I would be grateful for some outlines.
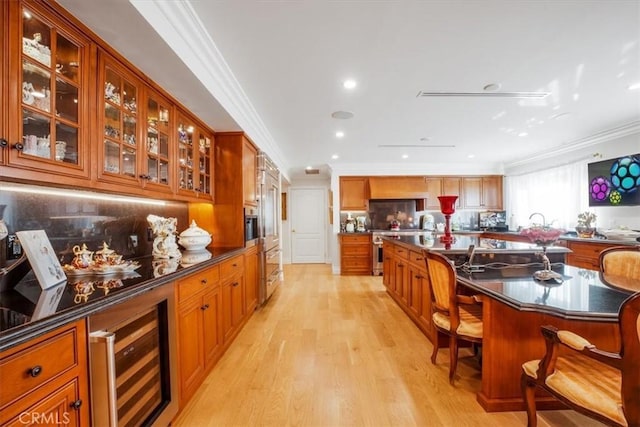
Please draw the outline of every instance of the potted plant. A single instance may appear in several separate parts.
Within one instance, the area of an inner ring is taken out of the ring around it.
[[[590,238],[594,236],[596,229],[594,225],[597,218],[596,214],[590,211],[586,211],[579,214],[576,229],[579,237],[584,238]]]

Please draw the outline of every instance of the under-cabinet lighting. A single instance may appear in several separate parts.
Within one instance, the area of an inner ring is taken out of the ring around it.
[[[23,12],[23,16],[27,19],[31,19],[32,16],[28,11],[24,10]]]
[[[130,203],[163,206],[167,204],[165,201],[133,197],[112,195],[97,193],[82,191],[48,188],[34,187],[15,185],[8,185],[3,183],[0,189],[2,191],[44,195],[75,198],[93,200],[98,200],[123,203]]]

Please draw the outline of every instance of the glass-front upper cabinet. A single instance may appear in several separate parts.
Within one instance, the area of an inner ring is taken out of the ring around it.
[[[101,142],[99,146],[99,179],[139,185],[140,181],[145,176],[140,171],[138,142],[140,137],[139,133],[138,107],[137,103],[141,84],[137,78],[118,63],[110,58],[105,54],[101,53],[99,63],[102,93],[98,95],[99,109],[99,129]]]
[[[178,189],[179,193],[193,197],[193,196],[202,197],[210,199],[213,195],[212,188],[212,169],[213,135],[207,131],[205,127],[198,124],[195,120],[191,119],[186,114],[179,114],[178,118],[177,127],[178,163]]]
[[[143,178],[146,182],[145,186],[152,187],[161,191],[169,191],[173,190],[174,170],[173,148],[171,136],[173,125],[173,108],[170,102],[158,94],[147,89],[146,94],[146,107],[145,112],[146,126],[143,162],[141,166],[143,171]]]
[[[87,114],[88,96],[89,42],[70,26],[54,17],[36,3],[24,2],[9,2],[11,44],[19,45],[19,49],[14,52],[10,48],[9,73],[17,73],[9,80],[19,85],[17,93],[19,98],[16,103],[10,103],[9,109],[19,106],[16,115],[8,114],[18,119],[16,123],[8,123],[13,140],[10,163],[76,175],[88,176],[86,165],[88,161]]]
[[[7,161],[6,157],[9,149],[9,138],[6,113],[7,106],[4,100],[8,99],[6,80],[6,75],[7,71],[5,67],[0,67],[0,166],[4,165]],[[6,45],[8,26],[4,24],[7,22],[8,12],[8,6],[9,2],[0,2],[0,22],[4,23],[0,29],[0,62],[4,64],[9,50]]]

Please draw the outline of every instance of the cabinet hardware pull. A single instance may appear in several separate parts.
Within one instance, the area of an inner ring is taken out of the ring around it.
[[[416,260],[419,261],[423,260],[423,258],[421,257],[417,257]]]
[[[239,282],[235,282],[231,285],[234,287],[238,286],[239,284]]]
[[[235,263],[232,264],[233,267],[237,267],[237,264]]]
[[[14,148],[19,151],[23,151],[24,149],[24,144],[18,142],[14,144],[13,147]]]
[[[40,365],[37,365],[32,368],[29,371],[30,376],[35,378],[41,374],[43,369]]]
[[[82,406],[82,402],[83,403],[81,399],[78,399],[70,404],[70,405],[72,408],[77,410],[78,409]]]
[[[8,141],[6,139],[2,138],[0,138],[0,147],[1,147],[5,148],[4,147],[8,146]]]
[[[207,279],[202,279],[201,282],[201,284],[206,285],[207,283]]]
[[[199,308],[203,311],[207,309],[208,307],[206,304],[202,306]]]

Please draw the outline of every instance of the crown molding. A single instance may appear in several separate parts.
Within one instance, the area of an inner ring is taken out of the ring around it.
[[[287,171],[290,167],[283,154],[252,104],[210,35],[194,10],[190,1],[168,1],[128,0],[154,29],[223,107],[258,146],[269,155],[282,171]]]
[[[552,158],[586,148],[604,142],[624,137],[633,134],[640,133],[640,121],[633,121],[624,125],[614,128],[599,132],[590,136],[573,141],[563,145],[559,148],[542,152],[536,155],[530,156],[525,159],[520,160],[504,164],[504,170],[509,170],[515,167],[536,163],[542,160]]]

